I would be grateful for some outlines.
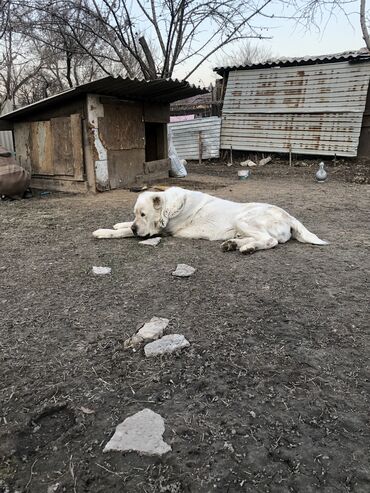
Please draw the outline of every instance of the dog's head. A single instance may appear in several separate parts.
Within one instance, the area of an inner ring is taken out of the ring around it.
[[[135,218],[132,227],[134,234],[141,237],[152,236],[160,233],[165,229],[168,224],[169,220],[177,216],[183,208],[185,203],[185,193],[183,189],[176,187],[172,187],[163,192],[143,192],[138,198],[134,208]]]

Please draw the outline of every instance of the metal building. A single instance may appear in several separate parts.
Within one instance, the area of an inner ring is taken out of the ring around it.
[[[305,154],[348,156],[356,156],[360,145],[360,154],[370,156],[369,123],[364,116],[370,109],[370,100],[366,103],[369,90],[370,68],[370,53],[362,52],[313,58],[289,59],[247,66],[215,68],[216,72],[224,77],[226,84],[226,91],[224,99],[221,135],[221,148],[250,151]]]
[[[179,157],[183,159],[191,160],[217,158],[219,157],[220,141],[220,136],[221,118],[217,117],[200,118],[188,121],[178,122],[169,124],[168,128],[172,130],[173,142]]]

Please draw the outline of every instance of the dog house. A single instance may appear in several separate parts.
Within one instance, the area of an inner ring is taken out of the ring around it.
[[[164,80],[141,81],[109,76],[74,88],[3,115],[0,119],[0,130],[13,130],[16,158],[19,164],[31,173],[31,187],[46,190],[75,192],[102,191],[151,182],[168,177],[169,165],[167,142],[167,124],[170,112],[170,103],[183,98],[207,92],[184,81]]]

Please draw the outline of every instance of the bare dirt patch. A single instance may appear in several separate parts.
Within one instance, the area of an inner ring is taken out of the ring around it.
[[[272,165],[245,182],[236,182],[236,169],[214,176],[189,174],[186,186],[207,189],[220,196],[242,201],[265,201],[284,207],[319,236],[332,242],[329,247],[319,248],[294,242],[249,256],[221,252],[219,243],[165,238],[157,248],[138,246],[136,239],[97,241],[90,234],[94,230],[129,218],[136,194],[121,191],[92,196],[51,196],[24,201],[0,203],[1,238],[0,405],[0,492],[109,492],[194,492],[366,492],[370,490],[369,366],[368,289],[369,262],[368,209],[369,185],[349,184],[333,177],[325,184],[316,184],[304,167],[278,171]],[[119,422],[146,407],[162,415],[166,423],[165,440],[173,450],[161,458],[140,457],[134,453],[101,452]],[[146,359],[141,351],[124,350],[123,341],[154,316],[170,318],[169,332],[184,334],[192,345],[178,355]],[[182,280],[170,275],[178,263],[185,263],[198,269],[192,277]],[[93,276],[92,265],[110,266],[112,275]]]

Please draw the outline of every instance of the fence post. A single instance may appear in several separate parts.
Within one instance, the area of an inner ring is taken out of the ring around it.
[[[199,163],[201,166],[202,162],[202,131],[199,131],[198,140],[198,153]]]

